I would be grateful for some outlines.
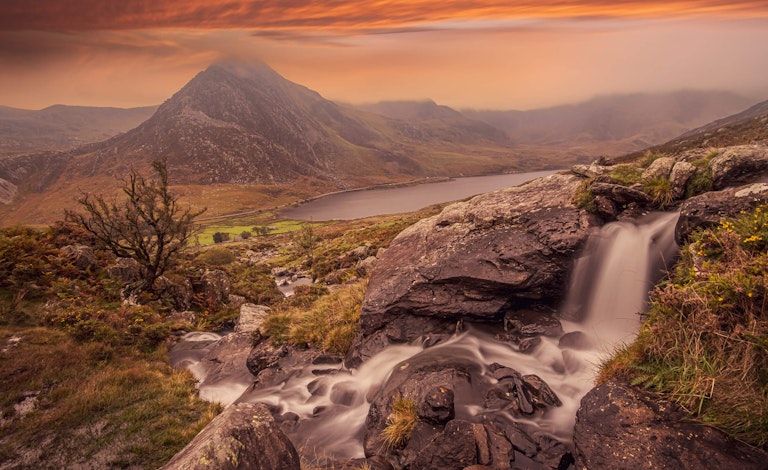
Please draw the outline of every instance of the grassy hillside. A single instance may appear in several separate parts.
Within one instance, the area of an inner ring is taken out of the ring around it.
[[[195,294],[189,314],[174,314],[170,298],[144,298],[141,305],[124,305],[120,300],[120,283],[109,278],[106,268],[115,261],[109,253],[95,249],[96,264],[78,269],[60,250],[70,244],[92,244],[92,240],[76,228],[60,224],[47,229],[12,228],[0,229],[0,400],[0,465],[4,468],[68,468],[91,464],[98,467],[157,468],[166,462],[218,413],[221,407],[198,399],[192,374],[170,368],[166,352],[181,332],[229,327],[238,314],[238,308]],[[204,230],[268,224],[280,227],[269,235],[210,246],[191,246],[167,275],[169,279],[194,278],[207,269],[224,269],[231,282],[231,293],[274,309],[269,328],[275,340],[343,355],[355,334],[365,282],[349,252],[364,245],[373,255],[406,226],[439,210],[435,206],[419,213],[313,225],[311,255],[296,242],[308,225],[257,218],[241,219]],[[271,271],[273,267],[304,271],[327,284],[298,290],[295,296],[286,299],[277,291]],[[263,260],[255,264],[246,258],[254,252]]]

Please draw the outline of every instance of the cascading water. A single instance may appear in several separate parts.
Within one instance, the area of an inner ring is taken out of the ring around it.
[[[497,363],[511,367],[523,374],[536,374],[558,395],[562,404],[530,419],[511,416],[506,412],[496,411],[529,428],[535,427],[564,442],[570,441],[580,399],[592,388],[597,365],[621,343],[630,341],[640,325],[639,313],[645,309],[648,291],[661,275],[663,266],[675,257],[674,226],[678,214],[654,214],[636,224],[625,222],[608,224],[590,238],[584,253],[575,266],[569,296],[562,310],[563,335],[558,338],[543,337],[536,349],[524,353],[510,343],[499,341],[493,335],[473,327],[447,341],[426,349],[419,345],[391,346],[355,370],[345,370],[339,365],[312,365],[295,371],[280,385],[244,393],[237,401],[264,402],[276,407],[283,416],[294,416],[293,426],[283,427],[299,449],[310,454],[319,450],[327,457],[341,460],[363,456],[362,434],[372,395],[387,381],[395,366],[406,360],[412,363],[428,361],[441,364],[448,358],[472,365],[472,390],[462,390],[455,398],[456,416],[467,419],[489,410],[483,406],[485,393],[495,381],[487,365]]]

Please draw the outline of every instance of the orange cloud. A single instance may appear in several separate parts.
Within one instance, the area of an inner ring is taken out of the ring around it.
[[[457,1],[417,0],[328,0],[320,2],[308,0],[170,0],[159,2],[152,0],[124,0],[113,2],[86,0],[3,0],[0,6],[0,30],[98,30],[164,28],[239,29],[325,29],[354,30],[411,26],[442,22],[493,19],[602,17],[659,18],[687,16],[750,17],[768,17],[768,3],[762,0],[723,1],[719,0],[626,0],[622,1],[530,0],[511,2],[507,0],[463,0]]]

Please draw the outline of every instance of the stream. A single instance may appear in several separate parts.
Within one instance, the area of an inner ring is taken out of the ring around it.
[[[236,388],[216,397],[206,392],[206,398],[229,404],[236,395],[238,402],[264,402],[277,408],[281,414],[295,414],[298,418],[297,425],[286,432],[298,449],[320,449],[331,458],[340,460],[363,457],[362,433],[372,394],[385,383],[394,368],[403,361],[462,362],[470,364],[472,389],[458,391],[455,398],[456,416],[468,419],[490,410],[482,406],[485,389],[495,382],[487,364],[497,363],[510,366],[522,374],[535,374],[545,381],[563,403],[533,418],[507,417],[530,429],[538,429],[566,443],[571,441],[576,412],[582,397],[592,388],[598,365],[612,352],[634,338],[641,322],[640,312],[645,310],[649,291],[678,254],[673,232],[678,213],[650,214],[637,223],[617,222],[608,224],[592,235],[574,268],[568,296],[559,314],[564,331],[560,337],[541,337],[541,344],[525,354],[509,343],[497,340],[491,332],[470,326],[449,340],[426,349],[418,344],[391,346],[361,365],[358,369],[346,370],[340,365],[311,365],[295,370],[287,380],[276,386],[241,394],[247,386],[240,378],[231,385]],[[206,375],[192,357],[187,357],[186,365],[200,378]]]

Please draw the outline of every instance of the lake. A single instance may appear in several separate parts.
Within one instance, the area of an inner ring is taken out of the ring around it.
[[[321,221],[334,220],[350,220],[378,215],[411,212],[433,204],[459,200],[480,194],[518,185],[537,178],[555,173],[555,170],[534,172],[458,178],[447,181],[435,183],[416,184],[408,186],[363,190],[329,194],[292,208],[281,211],[280,216],[285,219]]]

